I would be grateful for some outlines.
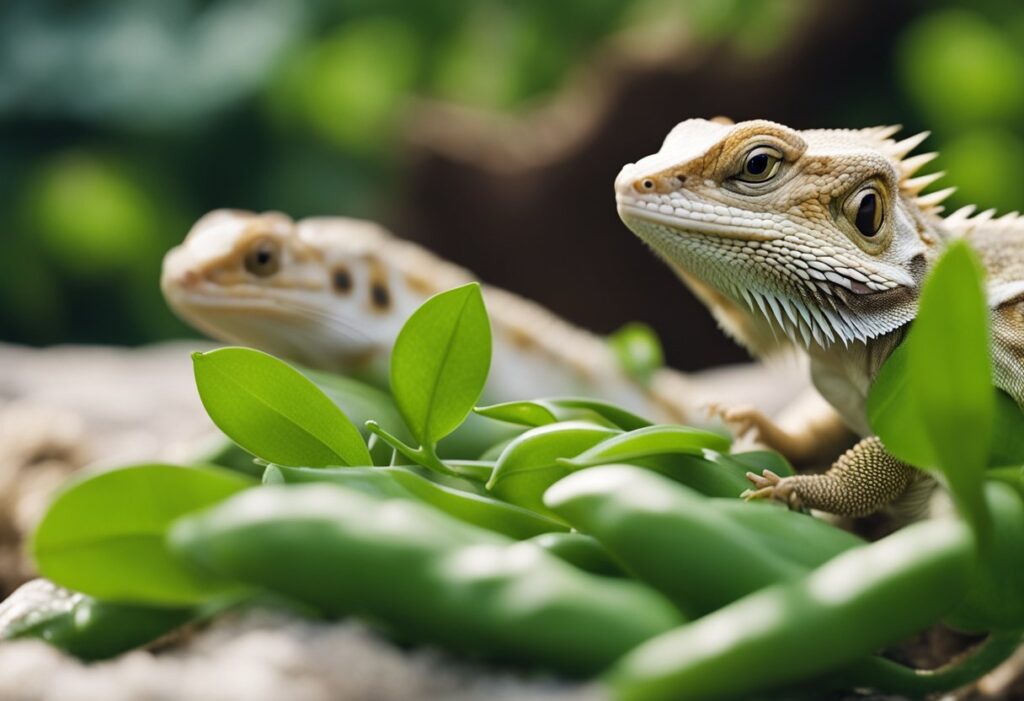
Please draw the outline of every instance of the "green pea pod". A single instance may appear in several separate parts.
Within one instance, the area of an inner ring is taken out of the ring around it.
[[[751,692],[805,681],[850,664],[880,648],[929,626],[948,610],[966,593],[974,560],[974,541],[968,525],[956,520],[934,520],[911,525],[879,541],[845,552],[803,578],[764,589],[642,645],[624,657],[605,677],[618,701],[688,700],[747,698]],[[786,656],[783,663],[764,664],[765,660],[777,659],[781,651]]]
[[[1024,627],[1024,536],[1024,503],[1016,489],[1003,483],[989,482],[985,485],[986,501],[991,512],[994,526],[988,548],[984,551],[970,590],[962,602],[945,619],[946,624],[958,629],[972,631],[1012,631]]]
[[[745,473],[747,471],[752,471],[759,474],[766,469],[770,470],[781,476],[790,476],[796,474],[794,468],[784,456],[774,451],[766,450],[718,455],[724,463],[729,463]],[[712,461],[718,461],[711,457]]]
[[[586,574],[530,542],[520,542],[468,525],[428,506],[404,499],[377,499],[337,484],[317,484],[288,487],[265,487],[178,521],[168,537],[172,549],[193,564],[309,604],[329,615],[359,615],[383,625],[406,639],[426,641],[473,655],[520,662],[571,674],[591,674],[603,669],[631,648],[679,623],[681,617],[663,597],[634,582]]]
[[[602,443],[573,458],[567,458],[563,461],[577,468],[587,467],[616,462],[624,462],[639,458],[669,454],[701,455],[705,450],[726,451],[729,447],[728,438],[716,433],[679,425],[655,425],[621,434]]]
[[[44,579],[37,579],[24,584],[0,604],[0,639],[39,638],[64,651],[86,661],[106,659],[153,641],[189,621],[195,615],[191,608],[162,608],[104,602],[60,587]]]
[[[566,527],[560,523],[511,504],[439,484],[427,476],[435,474],[424,469],[404,466],[369,468],[292,468],[273,465],[267,468],[264,478],[266,484],[324,482],[335,483],[376,497],[413,499],[427,503],[460,520],[518,539],[522,539],[553,531],[565,531]]]
[[[745,469],[717,452],[728,448],[728,440],[717,434],[683,426],[669,425],[658,425],[614,436],[573,458],[563,458],[560,463],[575,470],[586,467],[616,463],[632,463],[660,472],[709,496],[737,496],[750,486],[745,477]]]
[[[605,548],[592,537],[576,532],[554,532],[542,534],[529,540],[535,544],[584,571],[605,576],[621,577],[626,575],[622,568],[613,560]]]
[[[800,576],[805,569],[777,557],[764,547],[744,528],[708,504],[708,500],[693,490],[647,470],[623,465],[590,468],[565,478],[549,489],[545,496],[545,504],[574,527],[598,540],[628,572],[666,595],[689,617],[701,616],[756,590],[783,580]]]
[[[559,459],[576,455],[608,438],[622,433],[617,430],[581,421],[571,421],[535,428],[525,432],[507,446],[500,456],[487,487],[492,493],[504,500],[542,514],[558,518],[543,505],[543,493],[550,485],[571,472],[575,469],[559,463]]]
[[[864,540],[848,532],[807,514],[791,511],[781,505],[764,501],[749,502],[732,498],[709,498],[706,503],[736,524],[745,528],[753,541],[766,551],[809,569],[815,568],[847,550],[864,545]]]
[[[500,421],[526,426],[536,427],[569,420],[587,420],[623,430],[633,430],[652,425],[650,421],[608,402],[587,398],[565,397],[551,398],[508,402],[474,409],[477,414]]]

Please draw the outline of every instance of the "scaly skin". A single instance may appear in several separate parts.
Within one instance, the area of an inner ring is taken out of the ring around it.
[[[624,223],[670,265],[711,310],[724,330],[759,357],[793,346],[808,353],[813,383],[835,412],[828,418],[819,411],[810,418],[814,428],[781,428],[755,412],[722,410],[726,419],[759,433],[769,445],[806,455],[820,449],[820,436],[833,435],[839,421],[866,438],[823,475],[753,476],[755,498],[768,498],[840,514],[859,515],[877,511],[922,482],[921,474],[888,455],[867,424],[865,404],[870,384],[916,314],[921,283],[945,244],[955,237],[966,236],[980,253],[988,274],[988,291],[993,314],[993,351],[996,385],[1024,402],[1024,379],[1020,370],[1024,349],[1024,221],[1014,213],[993,221],[991,211],[970,218],[973,208],[965,208],[942,220],[940,205],[953,188],[922,196],[921,191],[942,174],[911,177],[937,154],[906,157],[928,134],[920,134],[898,142],[890,138],[899,128],[883,127],[855,130],[795,130],[763,119],[739,123],[690,119],[673,128],[659,151],[623,168],[615,182],[618,211]]]
[[[375,223],[347,218],[313,218],[295,222],[283,214],[217,210],[197,221],[183,243],[166,254],[161,284],[170,307],[187,322],[219,340],[253,346],[315,368],[358,375],[382,385],[386,382],[389,353],[400,328],[409,315],[431,295],[475,279],[468,271],[442,260],[414,244],[395,238]],[[536,304],[499,289],[484,286],[484,294],[492,324],[494,361],[484,400],[492,402],[560,395],[583,395],[607,399],[655,420],[683,422],[705,392],[680,373],[661,368],[647,387],[626,374],[605,340],[568,324]]]

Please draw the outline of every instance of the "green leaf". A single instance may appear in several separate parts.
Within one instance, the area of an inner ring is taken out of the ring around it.
[[[728,450],[730,444],[728,439],[716,433],[678,425],[655,425],[615,436],[597,445],[574,458],[561,460],[563,463],[578,468],[672,454],[702,455],[705,450],[722,451]]]
[[[867,402],[869,424],[882,441],[889,453],[909,464],[921,467],[933,465],[937,463],[918,405],[918,399],[911,389],[908,367],[910,360],[909,345],[905,342],[894,350],[880,370],[870,390]]]
[[[309,467],[371,465],[372,461],[361,435],[335,403],[302,374],[285,363],[263,352],[245,348],[231,347],[193,355],[195,377],[201,400],[212,420],[224,433],[245,449],[268,462]]]
[[[467,416],[480,396],[487,378],[491,357],[491,335],[489,321],[479,285],[471,283],[436,295],[425,302],[406,322],[396,340],[391,358],[391,384],[393,396],[410,431],[422,446],[432,446],[456,429]]]
[[[648,382],[656,371],[664,365],[664,356],[660,341],[655,331],[645,323],[632,322],[623,326],[608,337],[608,342],[618,359],[621,366],[626,373],[641,382]]]
[[[1024,465],[1024,413],[1013,398],[1004,391],[997,390],[995,401],[996,406],[993,424],[993,433],[988,463],[992,466]]]
[[[448,486],[435,480],[432,472],[404,466],[373,468],[310,469],[270,466],[265,473],[264,482],[272,483],[333,482],[379,498],[402,498],[425,502],[458,519],[518,539],[523,539],[544,533],[567,530],[564,525],[523,508],[501,501]]]
[[[365,430],[365,422],[372,419],[384,425],[394,426],[396,435],[404,440],[412,439],[402,425],[402,418],[391,396],[386,392],[358,380],[336,374],[313,370],[303,367],[295,368],[312,381],[348,418],[351,423],[367,438],[372,434]]]
[[[182,515],[216,503],[254,484],[252,480],[224,469],[151,464],[128,467],[89,476],[72,483],[54,499],[32,537],[31,550],[40,573],[57,584],[108,601],[178,605],[202,602],[216,595],[237,589],[232,583],[210,577],[182,565],[165,547],[164,536],[170,523]]]
[[[724,465],[730,465],[739,470],[750,471],[760,474],[767,469],[781,476],[791,476],[796,474],[794,468],[784,456],[779,453],[768,450],[758,450],[739,453],[724,454],[716,452],[703,454],[705,458],[714,463]]]
[[[947,618],[946,622],[961,630],[983,631],[1021,629],[1024,625],[1024,570],[1024,508],[1019,492],[1011,486],[993,481],[984,484],[986,502],[993,517],[992,537],[987,551],[973,571],[973,583],[969,592]]]
[[[505,422],[534,427],[570,420],[588,420],[627,430],[632,430],[652,425],[650,421],[610,403],[595,399],[571,397],[554,397],[542,399],[515,401],[477,408],[473,411],[483,416]]]
[[[964,240],[953,242],[938,261],[923,285],[918,315],[904,343],[905,351],[895,354],[880,374],[869,402],[869,420],[887,448],[896,456],[919,467],[941,470],[961,510],[980,533],[987,533],[988,513],[982,491],[983,472],[988,460],[995,408],[990,352],[989,315],[981,264]]]
[[[554,515],[544,505],[542,499],[544,491],[552,484],[571,472],[573,468],[558,463],[561,458],[571,457],[619,433],[617,430],[589,423],[576,421],[559,423],[532,429],[524,433],[509,444],[498,459],[495,469],[487,485],[488,489],[504,500],[545,515]]]

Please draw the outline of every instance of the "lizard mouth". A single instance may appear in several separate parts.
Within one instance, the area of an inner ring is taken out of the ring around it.
[[[783,237],[782,233],[751,226],[738,225],[734,223],[727,224],[721,221],[724,217],[711,211],[700,212],[691,207],[675,206],[671,204],[647,201],[620,194],[617,197],[617,207],[620,218],[628,224],[630,219],[644,221],[667,227],[682,235],[690,233],[701,234],[744,241],[770,241]]]

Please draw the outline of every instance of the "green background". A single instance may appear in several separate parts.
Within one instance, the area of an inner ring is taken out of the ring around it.
[[[599,310],[586,303],[615,269],[596,252],[593,273],[560,272],[532,243],[574,228],[556,221],[522,242],[514,268],[496,268],[487,254],[487,217],[499,218],[472,170],[438,155],[415,138],[428,104],[445,103],[499,119],[531,119],[561,94],[575,95],[570,122],[582,125],[603,109],[598,86],[619,84],[614,109],[591,135],[593,157],[558,160],[520,188],[564,189],[566,214],[608,203],[588,231],[566,233],[619,243],[630,237],[616,220],[609,189],[618,167],[656,145],[674,122],[690,116],[785,117],[799,127],[904,123],[909,131],[928,127],[949,177],[934,186],[959,185],[952,206],[971,202],[1008,211],[1024,205],[1019,171],[1024,161],[1024,5],[1016,2],[802,2],[798,0],[560,0],[329,1],[325,0],[138,0],[131,2],[9,0],[0,5],[0,340],[40,345],[62,342],[143,343],[192,333],[166,309],[158,289],[160,258],[204,212],[221,206],[285,211],[292,215],[341,214],[378,218],[505,286],[522,290],[599,332],[644,317],[665,337],[669,360],[686,368],[739,357],[732,350],[689,351],[685,334],[637,299],[653,306],[670,276],[630,240],[663,288],[647,288]],[[446,215],[429,187],[447,189],[469,200],[480,221],[472,235],[445,227]],[[712,328],[703,314],[683,304],[681,318]],[[527,285],[533,269],[543,279]]]

